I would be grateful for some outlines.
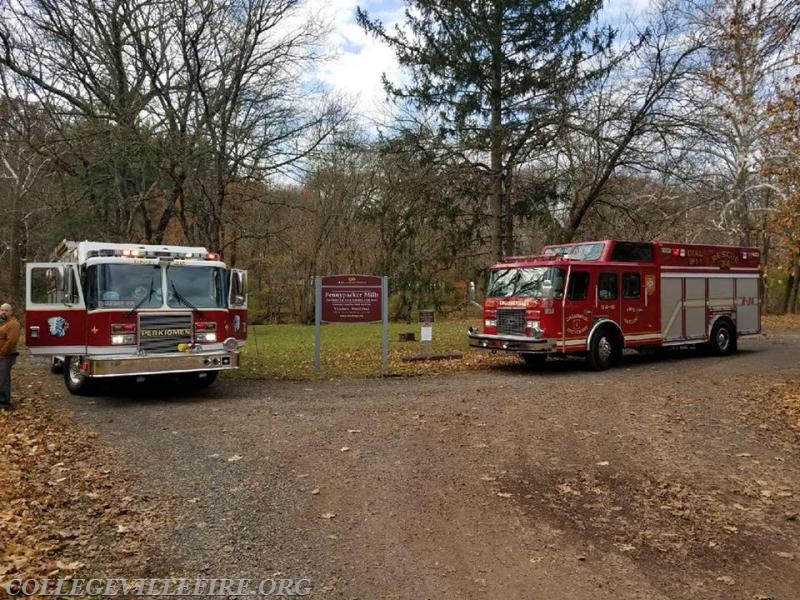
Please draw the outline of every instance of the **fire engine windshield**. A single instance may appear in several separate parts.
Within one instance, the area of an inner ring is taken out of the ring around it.
[[[162,308],[166,302],[167,307],[185,309],[224,308],[226,304],[225,268],[217,266],[170,265],[166,270],[166,293],[164,293],[162,282],[162,267],[158,264],[126,264],[113,262],[92,265],[87,268],[86,279],[87,306],[90,310],[100,308],[123,308],[128,309],[151,308]]]
[[[486,297],[506,297],[517,296],[539,298],[559,297],[563,292],[565,273],[562,268],[544,267],[533,267],[494,269],[490,273]]]
[[[222,267],[204,266],[172,265],[167,269],[167,305],[174,308],[222,308],[226,306],[225,291],[225,271]]]
[[[87,268],[87,305],[89,309],[100,308],[107,308],[160,307],[162,303],[161,285],[161,271],[159,265],[137,264],[106,263],[92,265]]]

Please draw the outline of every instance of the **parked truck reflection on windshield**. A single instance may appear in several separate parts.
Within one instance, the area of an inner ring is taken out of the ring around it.
[[[173,308],[226,308],[226,284],[225,269],[217,266],[199,266],[173,265],[166,267],[166,275],[162,278],[162,267],[158,264],[139,264],[103,263],[88,266],[86,273],[87,307],[91,310],[99,308],[159,308],[164,306],[166,297],[166,306]]]
[[[565,273],[563,269],[552,267],[543,266],[537,267],[511,268],[495,269],[490,272],[486,297],[498,298],[517,297],[542,298],[560,297],[563,292]]]

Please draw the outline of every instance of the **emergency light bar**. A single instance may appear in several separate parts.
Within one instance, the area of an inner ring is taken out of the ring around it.
[[[506,256],[502,258],[500,262],[507,263],[511,263],[541,261],[568,260],[571,256],[568,254],[553,252],[547,252],[547,253],[531,255]]]
[[[106,249],[99,249],[87,251],[86,258],[101,257],[149,258],[188,259],[210,260],[214,261],[219,260],[219,254],[211,252],[189,252],[141,249],[117,249],[110,248]]]

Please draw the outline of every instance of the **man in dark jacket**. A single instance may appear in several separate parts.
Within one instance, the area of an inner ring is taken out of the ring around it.
[[[21,330],[20,322],[13,316],[13,309],[10,304],[5,303],[0,306],[0,409],[8,410],[12,408],[11,401],[11,369],[15,363],[18,355],[17,344]]]

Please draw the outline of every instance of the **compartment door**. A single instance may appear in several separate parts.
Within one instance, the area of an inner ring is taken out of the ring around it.
[[[661,283],[661,330],[662,338],[665,342],[683,339],[683,289],[684,279],[681,277],[668,277],[662,276]]]
[[[739,334],[748,334],[757,333],[761,331],[760,322],[761,311],[760,300],[760,276],[756,275],[751,277],[741,277],[736,280],[736,290],[737,328]]]
[[[707,331],[706,286],[707,279],[698,277],[696,278],[686,278],[685,283],[685,333],[687,339],[703,339],[707,337]]]
[[[32,354],[59,355],[84,355],[86,351],[86,329],[87,319],[85,303],[78,273],[77,265],[69,263],[27,263],[26,268],[26,301],[25,342]]]

